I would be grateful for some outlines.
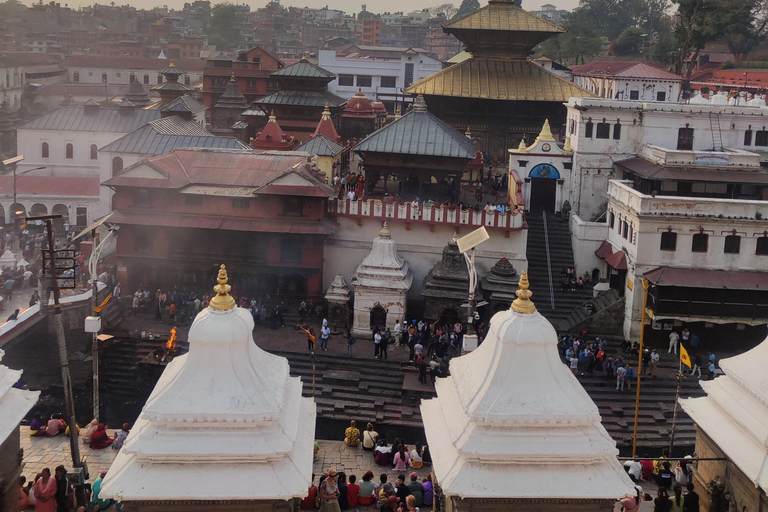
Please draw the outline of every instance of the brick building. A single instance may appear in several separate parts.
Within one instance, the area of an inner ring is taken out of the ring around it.
[[[249,103],[255,100],[278,91],[277,82],[270,77],[270,73],[285,66],[284,62],[267,51],[262,46],[257,46],[246,52],[241,53],[237,60],[233,60],[221,54],[208,60],[204,69],[203,78],[203,103],[209,108],[215,105],[225,90],[227,84],[234,75],[241,92]]]

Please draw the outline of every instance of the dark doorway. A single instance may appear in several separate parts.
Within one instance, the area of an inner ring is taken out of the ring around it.
[[[619,270],[611,269],[610,273],[609,284],[610,288],[618,291],[620,297],[623,297],[625,292],[625,284],[626,280],[627,270]]]
[[[382,329],[386,326],[386,322],[387,312],[382,306],[376,306],[371,309],[370,316],[370,328],[378,327]]]
[[[542,211],[555,212],[556,192],[557,180],[552,179],[531,178],[530,211]]]

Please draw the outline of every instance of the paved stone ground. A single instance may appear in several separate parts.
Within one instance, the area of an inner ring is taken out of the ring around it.
[[[53,437],[29,437],[29,427],[21,425],[21,447],[24,451],[23,463],[24,462],[23,474],[29,480],[45,468],[49,468],[53,471],[56,466],[61,465],[68,467],[72,466],[69,441],[69,437],[63,434]],[[109,448],[101,450],[94,450],[85,445],[80,440],[80,451],[81,459],[87,461],[92,480],[103,469],[108,469],[117,454],[116,450]],[[114,430],[108,429],[109,437],[114,436]]]

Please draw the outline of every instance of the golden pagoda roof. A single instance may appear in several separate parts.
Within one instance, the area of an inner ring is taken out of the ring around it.
[[[491,0],[486,6],[445,25],[444,28],[450,30],[456,29],[463,30],[493,30],[535,32],[550,32],[555,33],[566,32],[564,29],[551,22],[530,13],[517,6],[510,0]]]
[[[566,102],[572,97],[596,97],[592,93],[531,62],[523,60],[504,60],[472,58],[433,74],[412,84],[404,92],[429,95],[500,100],[544,101]]]

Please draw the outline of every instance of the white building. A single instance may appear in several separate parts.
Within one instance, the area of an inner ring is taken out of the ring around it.
[[[680,88],[683,77],[648,64],[643,62],[629,61],[596,61],[572,67],[573,83],[603,98],[636,101],[677,103],[680,93]]]
[[[25,83],[25,77],[23,63],[23,59],[19,59],[13,56],[4,55],[0,55],[0,104],[7,102],[11,110],[15,112],[21,105],[21,101]]]
[[[552,22],[558,25],[562,25],[564,15],[568,15],[570,11],[562,9],[558,9],[556,5],[550,4],[545,4],[541,6],[540,10],[533,10],[529,11],[530,13]]]
[[[67,81],[71,83],[101,84],[105,82],[109,84],[130,84],[134,79],[146,86],[158,85],[164,83],[164,78],[160,71],[168,67],[171,61],[163,59],[155,59],[147,57],[119,57],[92,55],[78,55],[67,58],[62,64],[67,70]],[[174,60],[174,64],[185,71],[184,75],[178,81],[186,85],[203,80],[203,69],[206,62],[200,59],[180,59]]]
[[[318,65],[335,74],[336,78],[327,85],[329,91],[348,100],[359,90],[371,98],[381,95],[394,96],[403,88],[442,69],[442,63],[428,56],[426,50],[407,48],[380,48],[386,50],[389,57],[369,57],[357,52],[344,56],[338,56],[334,50],[319,50]]]

